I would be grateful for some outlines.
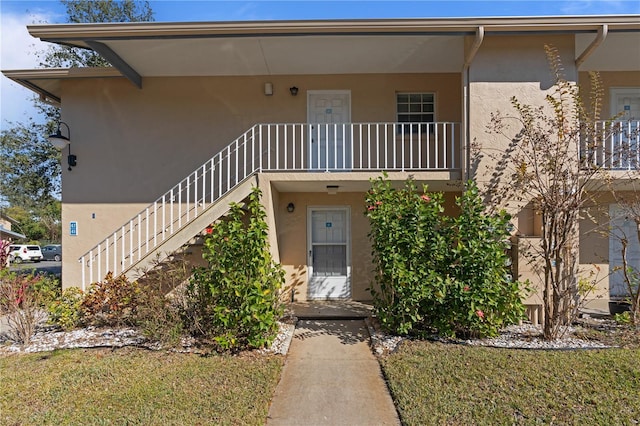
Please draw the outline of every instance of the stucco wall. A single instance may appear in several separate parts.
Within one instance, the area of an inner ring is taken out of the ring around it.
[[[287,288],[289,301],[293,290],[295,300],[302,301],[307,300],[308,289],[307,260],[307,244],[308,208],[330,206],[343,207],[348,206],[350,210],[351,240],[351,246],[352,299],[362,301],[371,300],[371,295],[367,289],[374,283],[373,267],[371,253],[371,245],[367,235],[370,229],[368,220],[364,214],[364,208],[365,193],[340,193],[332,195],[325,193],[282,192],[278,194],[279,201],[275,210],[276,218],[278,246],[280,251],[280,260],[286,272]],[[445,194],[445,214],[455,214],[454,199],[461,194],[448,192]],[[296,209],[290,214],[287,209],[288,203],[293,203]]]
[[[461,85],[460,74],[409,74],[381,75],[362,75],[157,78],[145,78],[141,91],[123,78],[101,78],[65,81],[63,85],[63,119],[71,129],[72,153],[78,156],[78,165],[70,172],[63,166],[63,286],[79,285],[80,277],[77,259],[215,154],[256,123],[286,123],[307,121],[307,90],[351,90],[351,117],[353,122],[391,122],[396,120],[396,93],[406,91],[436,92],[436,120],[460,122]],[[273,96],[264,96],[264,82],[272,82],[274,90]],[[78,236],[69,236],[69,221],[77,221]],[[289,87],[296,85],[301,90],[295,98],[289,92]]]

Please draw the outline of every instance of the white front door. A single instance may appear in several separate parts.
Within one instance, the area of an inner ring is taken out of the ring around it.
[[[350,248],[349,207],[310,207],[308,211],[308,260],[309,286],[308,295],[309,299],[345,299],[351,297],[350,274],[350,263],[349,254]]]
[[[621,251],[622,247],[621,238],[626,238],[628,242],[627,251],[627,258],[628,266],[633,267],[640,272],[640,242],[638,239],[638,228],[633,218],[628,216],[623,208],[616,204],[611,204],[609,209],[611,230],[609,240],[609,266],[611,273],[609,279],[609,291],[612,298],[628,297],[629,293],[624,278],[622,268],[622,256]]]
[[[308,91],[308,109],[310,166],[310,170],[342,170],[351,168],[351,134],[350,127],[343,124],[350,122],[350,91]]]

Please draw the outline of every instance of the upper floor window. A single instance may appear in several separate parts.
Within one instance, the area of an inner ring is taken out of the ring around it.
[[[431,123],[435,122],[435,93],[397,93],[397,121],[400,123],[412,123],[398,126],[398,131],[418,133],[419,128],[422,133],[427,131],[427,124],[419,124],[422,123]]]

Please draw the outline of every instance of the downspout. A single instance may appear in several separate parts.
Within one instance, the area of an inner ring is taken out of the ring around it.
[[[604,24],[598,29],[598,33],[596,37],[586,49],[582,53],[575,61],[576,71],[579,69],[580,65],[586,61],[586,60],[601,43],[606,39],[608,32],[608,24]]]
[[[463,138],[462,143],[462,156],[464,164],[464,169],[462,175],[465,182],[470,179],[471,154],[470,151],[471,136],[469,123],[470,105],[469,93],[470,85],[470,66],[478,51],[484,39],[485,31],[483,26],[479,26],[476,30],[476,34],[474,42],[466,56],[462,72],[463,78],[463,101],[462,134]]]

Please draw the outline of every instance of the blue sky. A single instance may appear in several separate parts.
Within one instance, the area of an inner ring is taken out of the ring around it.
[[[149,1],[155,14],[155,20],[163,22],[253,20],[326,19],[416,18],[443,17],[583,15],[620,14],[640,14],[640,0],[554,0],[450,1],[423,0],[419,1],[268,1],[264,0],[244,1],[185,1],[166,0],[162,1]],[[26,25],[39,22],[54,23],[65,23],[64,7],[57,0],[41,1],[13,0],[0,0],[0,70],[36,68],[37,62],[36,51],[46,49],[46,45],[27,35]],[[9,128],[11,122],[24,121],[32,112],[31,92],[1,76],[0,81],[0,129]]]

